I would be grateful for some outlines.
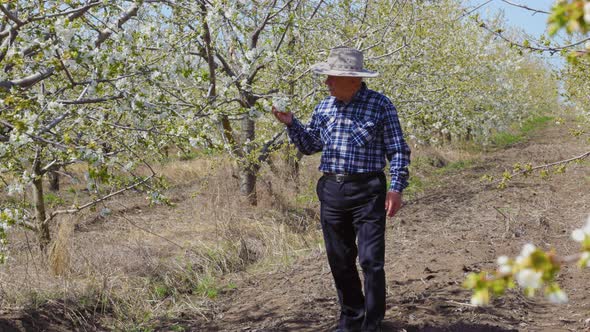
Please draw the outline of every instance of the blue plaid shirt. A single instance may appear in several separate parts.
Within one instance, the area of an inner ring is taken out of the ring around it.
[[[408,184],[410,156],[410,148],[404,140],[396,109],[390,100],[385,96],[369,89],[363,81],[360,89],[348,104],[337,100],[331,96],[324,99],[316,106],[309,124],[305,126],[294,116],[292,125],[287,129],[289,137],[302,153],[308,155],[322,151],[321,162],[319,168],[321,172],[349,174],[382,171],[386,165],[386,157],[390,162],[390,169],[391,181],[390,190],[401,192]]]

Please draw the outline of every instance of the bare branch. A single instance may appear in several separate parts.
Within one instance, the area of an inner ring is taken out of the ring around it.
[[[271,152],[277,149],[280,143],[279,141],[277,144],[277,140],[285,133],[285,131],[281,131],[277,133],[271,138],[271,139],[264,143],[263,147],[262,148],[258,157],[258,160],[260,164],[264,162],[269,157]]]
[[[488,0],[485,2],[480,4],[474,8],[470,9],[471,10],[466,10],[459,16],[454,20],[457,20],[461,19],[464,17],[469,15],[474,12],[478,10],[482,7],[493,1],[494,0]]]
[[[153,173],[149,176],[140,181],[112,193],[104,196],[93,201],[87,203],[81,206],[70,209],[62,210],[58,210],[51,212],[49,216],[42,223],[47,223],[52,220],[56,216],[62,214],[72,214],[93,206],[98,204],[103,201],[127,191],[135,188],[147,182],[153,178],[157,174]]]
[[[402,45],[396,49],[388,53],[378,56],[368,58],[367,60],[370,61],[376,60],[388,57],[399,52],[399,51],[408,46],[408,45],[406,42],[405,37],[403,40],[403,45]]]
[[[533,12],[533,15],[537,14],[535,13],[550,14],[550,12],[549,12],[529,7],[525,5],[520,4],[505,0],[500,0],[503,2],[512,6],[513,6],[525,9]]]
[[[16,224],[19,226],[23,227],[28,230],[37,232],[38,228],[37,225],[34,224],[29,221],[25,220],[19,220]]]
[[[217,51],[215,55],[220,62],[221,62],[223,69],[230,77],[234,78],[237,76],[229,64],[222,55],[221,56]]]
[[[313,13],[310,16],[307,21],[309,21],[314,18],[322,4],[324,3],[324,0],[321,0],[314,9]]]
[[[11,20],[17,24],[17,26],[21,26],[24,25],[23,21],[20,20],[17,15],[13,13],[9,10],[3,5],[0,5],[0,11],[1,11]]]
[[[89,80],[77,82],[76,81],[77,85],[85,85],[95,83],[111,83],[127,78],[139,75],[144,74],[143,72],[135,72],[137,73],[132,73],[113,78],[109,79],[101,79]]]
[[[262,64],[258,66],[252,71],[247,79],[247,83],[250,84],[253,82],[258,72],[266,66],[263,64]]]
[[[71,74],[63,61],[63,60],[58,50],[56,50],[56,55],[59,60],[61,65],[65,72],[68,79],[72,85],[72,86],[76,85],[76,83],[73,78]]]
[[[117,21],[117,26],[120,30],[124,24],[133,17],[137,15],[139,8],[139,3],[134,3],[131,7],[122,14]],[[107,28],[100,32],[99,36],[95,42],[95,45],[98,49],[113,33],[113,29]]]
[[[81,160],[77,159],[74,159],[72,160],[61,162],[57,162],[57,160],[54,160],[44,167],[43,167],[42,171],[45,173],[51,171],[53,171],[66,176],[70,178],[74,177],[66,172],[57,172],[57,170],[66,166],[77,163]]]
[[[57,118],[52,121],[49,125],[42,129],[39,133],[39,135],[49,131],[56,126],[66,118],[71,112],[65,112],[65,113],[61,115]],[[85,95],[89,88],[87,85],[78,98],[79,99],[80,99]]]
[[[184,139],[188,140],[190,138],[187,136],[176,134],[172,134],[161,131],[154,127],[146,128],[133,127],[117,123],[103,122],[104,125],[110,126],[114,128],[131,131],[135,131],[144,132],[157,135],[177,138]],[[86,117],[94,121],[98,121],[98,119],[90,116]]]
[[[99,103],[114,100],[120,99],[124,97],[123,93],[120,94],[115,96],[111,96],[100,98],[89,99],[67,100],[57,100],[56,102],[66,105],[79,105],[86,104]]]
[[[0,89],[2,88],[8,90],[15,86],[21,87],[22,88],[26,88],[31,86],[53,75],[55,70],[56,69],[52,67],[31,75],[23,78],[10,81],[0,81]]]
[[[59,149],[63,151],[67,150],[67,146],[64,145],[60,143],[52,141],[36,135],[26,134],[28,136],[34,140],[48,144],[52,145]],[[3,120],[0,120],[0,124],[10,129],[10,130],[14,130],[14,126],[7,122]]]
[[[251,38],[250,49],[255,49],[257,46],[258,41],[260,33],[262,32],[268,23],[271,17],[272,10],[276,4],[278,0],[274,0],[271,5],[270,5],[267,13],[264,19],[258,28],[253,34]]]
[[[93,7],[99,5],[101,1],[99,0],[91,0],[90,3],[85,6],[69,11],[62,13],[64,15],[69,15],[68,18],[71,21],[82,16],[89,10]]]
[[[494,30],[490,28],[484,23],[480,21],[480,27],[497,36],[501,39],[508,43],[521,49],[542,52],[547,52],[552,55],[559,52],[563,50],[569,49],[582,44],[588,41],[590,41],[590,37],[585,38],[576,42],[567,45],[563,45],[556,47],[539,47],[527,45],[522,44],[514,41],[506,37],[502,32],[502,30]]]

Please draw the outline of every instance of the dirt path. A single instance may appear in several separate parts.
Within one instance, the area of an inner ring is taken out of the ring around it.
[[[567,158],[584,152],[588,147],[583,141],[570,137],[564,127],[550,127],[534,135],[530,141],[506,150],[491,153],[468,168],[443,175],[439,187],[431,189],[420,198],[409,202],[394,220],[389,221],[387,236],[386,270],[388,291],[384,331],[590,331],[589,271],[580,271],[574,266],[564,268],[558,279],[570,297],[569,304],[556,306],[547,303],[541,296],[530,300],[514,290],[485,309],[468,306],[470,294],[460,286],[467,272],[493,268],[497,257],[501,255],[516,256],[525,243],[531,242],[544,249],[555,248],[558,253],[569,254],[577,252],[577,244],[570,239],[571,230],[582,226],[590,211],[590,182],[588,164],[571,166],[565,175],[556,175],[551,182],[536,177],[515,179],[506,190],[486,189],[479,180],[483,174],[499,174],[517,162],[531,162],[538,164]],[[186,320],[164,323],[162,331],[176,324],[195,331],[328,331],[334,328],[338,307],[327,262],[323,253],[318,251],[287,268],[267,274],[252,275],[239,282],[236,289],[219,301],[217,313],[207,321],[188,313]]]

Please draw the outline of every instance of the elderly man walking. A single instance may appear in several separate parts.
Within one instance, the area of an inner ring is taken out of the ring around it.
[[[403,190],[407,185],[410,150],[404,139],[395,107],[387,97],[368,88],[362,77],[376,77],[378,73],[363,69],[363,53],[347,46],[332,49],[326,62],[311,66],[315,73],[327,75],[325,82],[331,94],[317,105],[308,124],[304,125],[290,112],[280,112],[273,106],[273,114],[278,120],[286,125],[289,137],[303,154],[322,152],[319,170],[324,173],[317,183],[317,192],[321,205],[321,222],[327,255],[336,287],[341,308],[338,331],[379,331],[385,311],[385,295],[386,291],[384,267],[385,239],[385,218],[394,216],[401,206]],[[356,264],[357,254],[364,276],[364,296]],[[388,159],[390,164],[391,183],[388,190],[384,171]]]

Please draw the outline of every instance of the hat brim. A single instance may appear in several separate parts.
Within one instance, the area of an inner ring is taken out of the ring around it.
[[[377,72],[371,71],[364,69],[357,71],[346,71],[331,69],[328,63],[322,62],[323,63],[318,63],[311,66],[312,72],[319,74],[332,76],[353,77],[365,77],[367,78],[376,77],[380,74]]]

